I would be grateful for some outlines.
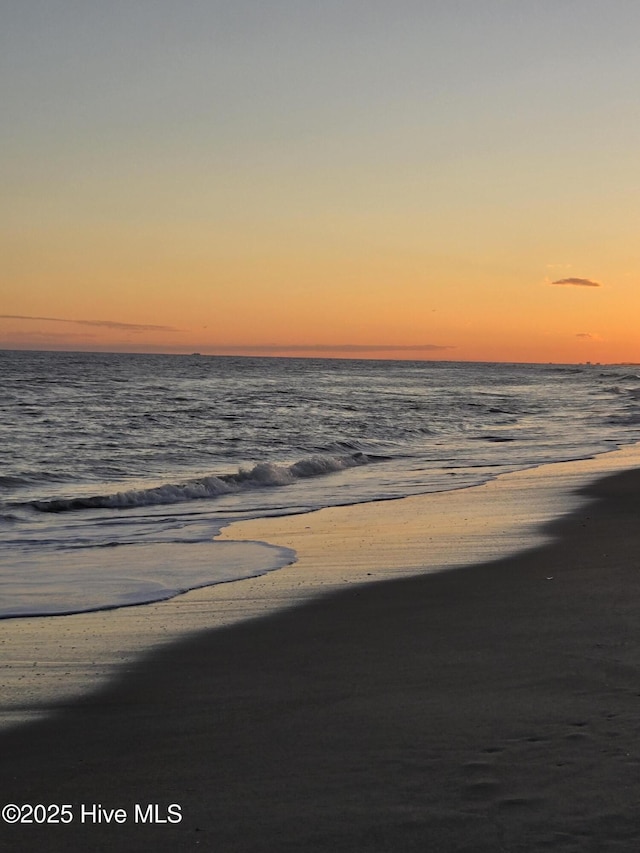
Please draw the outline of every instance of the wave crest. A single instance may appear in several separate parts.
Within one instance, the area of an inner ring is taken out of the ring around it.
[[[300,479],[326,475],[350,468],[369,464],[380,460],[360,452],[337,456],[313,456],[302,459],[288,466],[260,462],[250,469],[240,469],[237,473],[218,476],[214,475],[191,480],[176,484],[170,483],[147,489],[129,490],[106,495],[32,501],[29,505],[43,512],[61,512],[83,509],[120,509],[178,503],[187,501],[213,498],[242,490],[285,486],[293,484]]]

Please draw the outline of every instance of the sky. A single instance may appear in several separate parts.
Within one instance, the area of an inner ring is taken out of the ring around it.
[[[171,0],[4,0],[0,14],[0,142],[0,348],[550,362],[640,362],[640,239],[640,3],[627,0]]]

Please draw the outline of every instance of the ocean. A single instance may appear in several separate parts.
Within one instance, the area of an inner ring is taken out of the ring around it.
[[[4,351],[0,355],[0,618],[75,613],[164,600],[191,589],[273,572],[295,560],[295,552],[268,543],[215,541],[216,534],[232,521],[471,487],[507,473],[551,462],[588,458],[640,440],[640,370],[639,366],[552,365]]]

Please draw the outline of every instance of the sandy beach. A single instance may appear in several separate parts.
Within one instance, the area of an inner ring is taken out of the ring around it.
[[[317,576],[292,599],[291,584],[307,563],[345,550],[345,521],[366,508],[336,509],[318,526],[313,516],[272,520],[274,525],[289,525],[290,541],[309,539],[309,553],[300,547],[298,565],[246,584],[242,607],[231,583],[212,592],[228,605],[217,630],[202,630],[212,590],[185,595],[181,611],[194,615],[182,639],[158,642],[143,659],[129,659],[99,690],[58,703],[56,713],[2,733],[2,803],[69,805],[70,823],[0,825],[3,850],[118,851],[202,849],[220,851],[636,851],[640,845],[638,763],[638,646],[640,470],[622,470],[583,488],[570,513],[557,515],[520,551],[499,556],[475,553],[484,563],[416,576],[421,548],[423,565],[437,564],[427,530],[410,526],[417,504],[400,527],[401,510],[367,516],[374,535],[366,555],[349,580],[346,561],[341,585],[334,575]],[[126,619],[167,618],[172,602],[161,605],[85,616],[82,630],[99,645],[90,620]],[[379,543],[391,541],[381,519],[392,517],[408,558],[385,577],[376,577],[391,560]],[[495,504],[485,504],[485,525],[500,526]],[[453,549],[469,563],[476,534],[465,548]],[[272,607],[288,583],[287,608]],[[37,620],[20,620],[26,638]]]
[[[2,4],[3,155],[0,172],[0,853],[640,853],[640,263],[637,234],[640,121],[640,1],[292,2],[11,0]]]

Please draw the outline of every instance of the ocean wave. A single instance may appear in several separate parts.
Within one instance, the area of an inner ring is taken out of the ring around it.
[[[57,483],[75,479],[68,474],[43,471],[35,471],[33,472],[24,472],[6,475],[0,475],[0,488],[15,489],[36,486],[43,483]]]
[[[343,439],[329,442],[312,449],[317,450],[322,454],[326,454],[330,455],[359,452],[366,453],[364,444],[356,439]]]
[[[551,365],[549,369],[551,372],[565,374],[573,375],[578,374],[585,372],[585,368],[589,369],[590,365]]]
[[[608,372],[599,374],[600,378],[612,379],[610,378],[620,379],[626,381],[640,381],[640,373],[625,371],[612,371],[614,370]]]
[[[0,525],[7,524],[7,525],[15,523],[23,520],[23,517],[17,513],[7,512],[0,510]]]
[[[627,414],[623,414],[612,416],[606,420],[608,424],[614,426],[636,426],[640,425],[640,412],[634,411]]]
[[[321,476],[383,460],[360,452],[343,455],[318,455],[304,458],[288,466],[262,462],[249,469],[240,469],[236,474],[212,475],[175,484],[169,483],[152,488],[123,491],[112,494],[70,498],[57,498],[31,501],[28,505],[42,512],[61,512],[84,509],[111,508],[119,509],[179,503],[187,501],[213,498],[243,490],[287,486],[301,479]]]

